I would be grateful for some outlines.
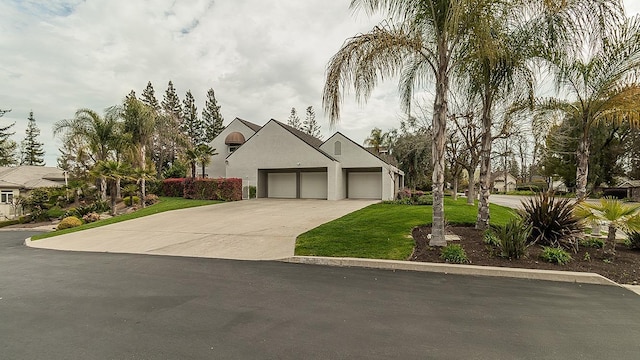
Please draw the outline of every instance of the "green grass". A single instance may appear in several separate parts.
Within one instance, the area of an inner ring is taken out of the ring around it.
[[[414,243],[411,237],[411,231],[414,226],[432,223],[431,206],[400,205],[390,204],[374,204],[308,231],[297,238],[295,254],[303,256],[317,256],[348,257],[405,260],[410,256]],[[477,213],[477,206],[466,205],[466,199],[459,199],[455,201],[449,198],[445,198],[445,216],[448,224],[475,224]],[[504,225],[514,215],[514,211],[508,208],[491,204],[490,208],[492,225]]]
[[[32,240],[37,240],[84,230],[103,226],[142,217],[167,211],[221,203],[221,201],[207,200],[198,200],[170,197],[161,197],[158,203],[148,206],[147,207],[128,214],[124,214],[91,223],[84,224],[78,227],[57,231],[40,234],[32,237]]]

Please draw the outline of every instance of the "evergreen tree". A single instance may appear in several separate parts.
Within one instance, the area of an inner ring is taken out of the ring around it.
[[[32,165],[45,166],[44,157],[43,143],[38,142],[37,138],[40,134],[40,129],[36,126],[36,121],[33,115],[33,111],[31,111],[28,118],[28,123],[26,131],[26,136],[22,143],[22,154],[21,165]]]
[[[315,119],[315,112],[310,105],[306,110],[306,117],[303,123],[302,127],[302,131],[317,138],[321,138],[320,127],[317,123]]]
[[[290,126],[299,130],[302,130],[302,125],[300,121],[300,119],[295,108],[296,107],[292,107],[288,120],[287,124]]]
[[[214,91],[211,87],[207,93],[207,98],[202,113],[202,120],[204,127],[204,141],[208,144],[219,134],[224,130],[223,122],[224,120],[220,111],[220,107],[217,103]]]
[[[160,111],[160,105],[158,101],[155,96],[155,92],[151,82],[149,81],[145,89],[143,90],[141,100],[142,102],[157,112]]]
[[[182,133],[186,136],[192,148],[204,143],[204,124],[198,116],[197,108],[195,104],[195,100],[190,90],[188,90],[183,101],[183,114],[181,128]]]
[[[183,148],[182,138],[179,130],[179,126],[181,122],[182,113],[182,109],[180,100],[171,81],[169,81],[168,86],[163,98],[161,105],[162,114],[156,123],[156,132],[161,135],[162,142],[161,147],[163,150],[156,159],[158,172],[161,173],[165,167],[164,161],[175,163],[178,154]]]
[[[125,97],[125,101],[127,101],[131,99],[137,99],[136,94],[134,90],[131,90],[129,94]]]
[[[17,145],[14,141],[9,138],[15,133],[9,133],[9,131],[16,123],[13,123],[9,125],[4,127],[0,127],[0,166],[5,166],[14,165],[18,163],[15,152]],[[12,110],[4,110],[0,109],[0,118],[6,113]]]

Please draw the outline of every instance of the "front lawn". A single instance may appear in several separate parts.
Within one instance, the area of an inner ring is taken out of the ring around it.
[[[431,223],[431,206],[384,204],[374,204],[308,231],[297,238],[295,254],[302,256],[320,256],[370,258],[400,260],[406,260],[411,254],[414,244],[411,234],[412,227]],[[450,198],[445,198],[445,216],[448,224],[474,224],[476,220],[477,206],[470,206],[466,204],[466,199],[462,198],[454,201]],[[513,210],[501,206],[490,204],[491,224],[501,225],[506,223],[513,215]]]
[[[179,197],[160,197],[159,202],[157,203],[131,213],[124,214],[109,218],[90,223],[84,224],[78,227],[72,228],[40,234],[32,237],[32,240],[36,240],[89,229],[107,225],[133,219],[168,211],[213,204],[221,203],[223,201],[209,200],[202,200],[186,199]]]

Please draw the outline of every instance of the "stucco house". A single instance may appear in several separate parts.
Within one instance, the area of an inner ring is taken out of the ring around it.
[[[491,178],[493,183],[492,188],[492,192],[505,192],[515,191],[517,186],[517,180],[514,176],[507,172],[502,171],[493,173]],[[506,186],[505,183],[505,175],[506,177]]]
[[[338,200],[348,198],[392,200],[404,184],[404,173],[400,170],[377,155],[372,153],[339,132],[323,141],[273,119],[261,126],[236,117],[209,145],[217,150],[218,155],[214,155],[206,171],[209,177],[241,178],[245,187],[256,186],[256,193],[258,198],[290,198]]]
[[[4,218],[16,215],[15,213],[16,209],[12,206],[15,198],[19,196],[26,196],[30,190],[41,187],[56,187],[65,185],[65,175],[63,170],[54,167],[34,166],[17,166],[15,167],[0,167],[0,217]]]

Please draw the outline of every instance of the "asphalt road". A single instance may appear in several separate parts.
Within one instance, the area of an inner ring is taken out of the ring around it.
[[[75,253],[26,248],[20,242],[30,234],[24,232],[0,232],[0,358],[5,359],[521,359],[639,359],[640,352],[640,296],[622,288],[510,279],[457,276],[438,274],[324,267],[281,263],[117,254]]]

